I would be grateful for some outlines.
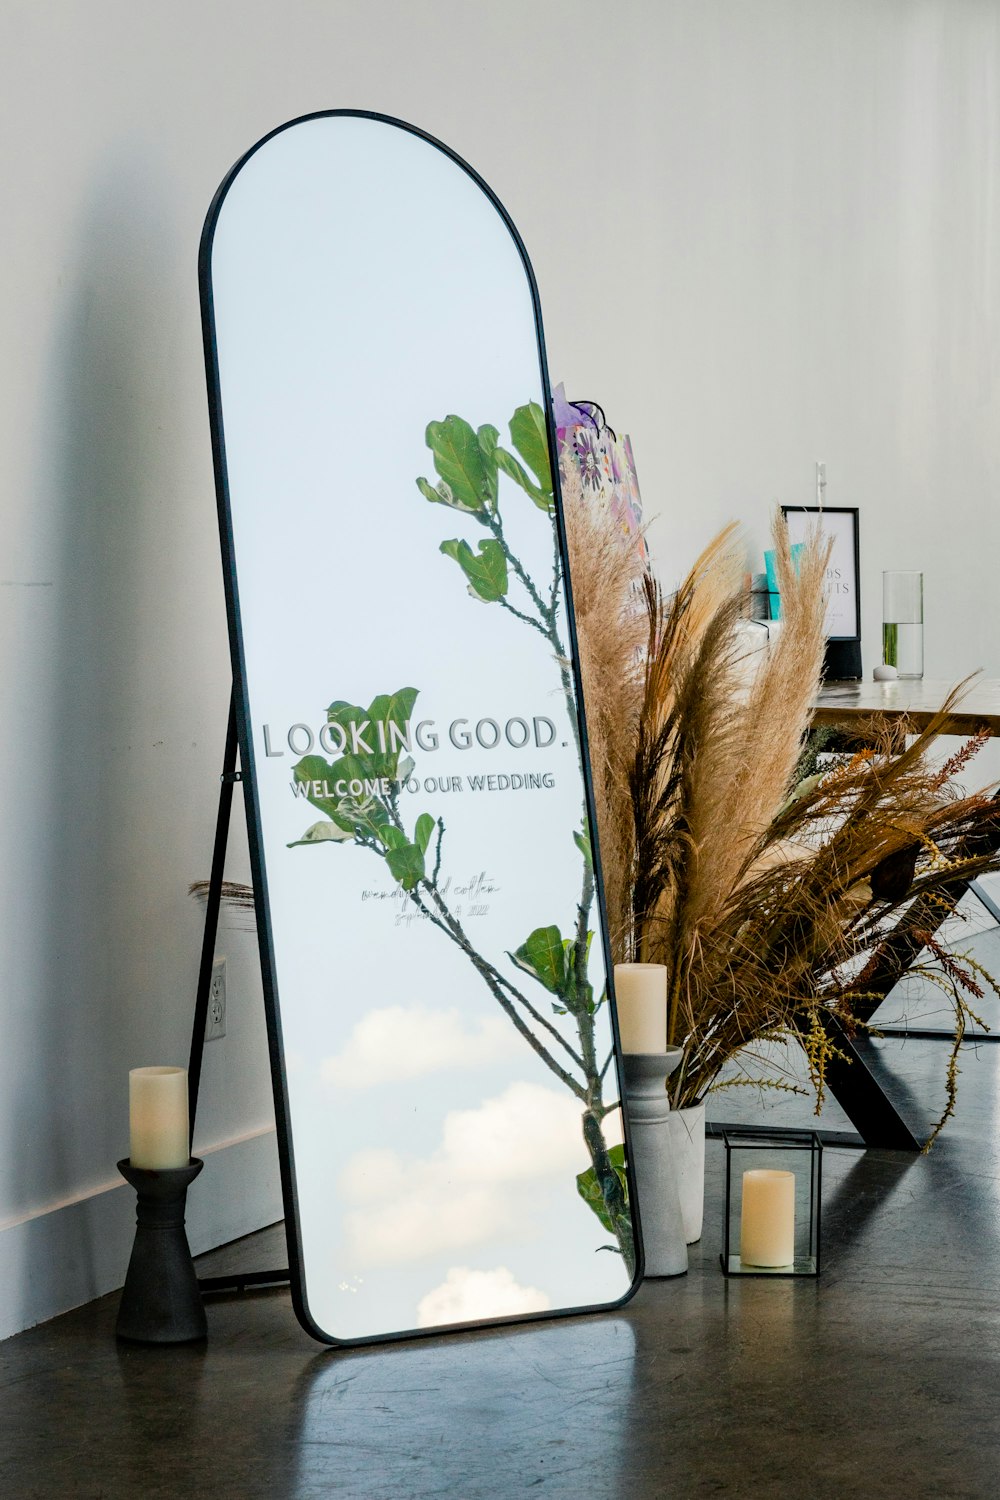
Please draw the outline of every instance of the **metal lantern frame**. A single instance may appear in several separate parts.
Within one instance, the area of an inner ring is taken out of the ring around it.
[[[723,1273],[726,1277],[818,1278],[821,1266],[822,1139],[816,1131],[781,1128],[728,1126],[721,1133],[726,1155],[723,1245],[720,1262]],[[736,1153],[751,1151],[757,1155],[771,1151],[809,1153],[809,1230],[808,1253],[795,1259],[790,1267],[770,1267],[744,1266],[738,1253],[732,1253],[733,1218],[732,1207],[732,1187]]]

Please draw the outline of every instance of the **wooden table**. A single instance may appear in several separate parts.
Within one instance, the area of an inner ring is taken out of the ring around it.
[[[902,733],[920,731],[932,720],[956,683],[950,680],[925,678],[890,682],[827,681],[822,687],[813,706],[812,726],[862,730],[864,722],[876,714]],[[898,1149],[918,1149],[920,1144],[886,1093],[877,1074],[886,1072],[870,1041],[860,1034],[852,1038],[839,1033],[831,1039],[852,1058],[849,1065],[835,1058],[828,1070],[828,1085],[866,1144]],[[985,729],[991,737],[1000,737],[1000,679],[973,677],[941,732],[964,737]],[[885,1027],[883,1035],[903,1034],[920,1039],[951,1038],[952,1032]],[[971,889],[998,921],[1000,910],[983,889],[973,882],[961,889]],[[875,1000],[861,1017],[869,1021],[882,1001]],[[992,1033],[977,1040],[1000,1040]]]
[[[928,724],[956,683],[947,679],[924,679],[884,682],[830,681],[823,685],[813,707],[813,726],[853,727],[858,720],[877,714],[895,722],[904,721],[915,732]],[[1000,736],[1000,679],[976,676],[966,688],[961,701],[947,719],[943,733],[965,736],[986,728],[991,736]]]

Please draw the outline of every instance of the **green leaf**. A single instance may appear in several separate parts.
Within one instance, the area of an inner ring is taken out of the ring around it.
[[[477,440],[485,463],[488,467],[494,464],[499,437],[498,429],[487,424],[480,427],[477,432]]]
[[[573,835],[574,842],[582,854],[588,870],[593,871],[594,866],[593,861],[593,851],[591,842],[587,833],[583,831],[576,831]]]
[[[516,409],[509,425],[510,435],[515,448],[534,474],[540,488],[551,496],[552,485],[547,428],[543,409],[538,403],[531,402]]]
[[[300,784],[305,784],[309,789],[306,794],[306,800],[331,819],[336,818],[340,827],[347,828],[351,825],[340,816],[340,800],[332,793],[335,783],[342,773],[339,768],[342,762],[329,763],[323,757],[316,755],[309,755],[302,758],[292,769],[293,779]],[[332,791],[330,797],[314,795],[310,786],[316,782],[324,784]]]
[[[361,730],[361,726],[369,716],[362,707],[343,700],[336,700],[328,706],[326,713],[327,722],[337,726],[341,731],[345,749],[343,759],[354,765],[362,766],[362,755],[353,755],[351,728],[353,724]],[[365,772],[363,768],[359,771],[352,771],[351,775],[360,774],[364,776]],[[361,731],[362,738],[368,741],[368,731]],[[370,768],[366,774],[372,775]],[[341,770],[340,775],[346,774]]]
[[[326,714],[327,721],[341,729],[347,752],[332,768],[337,778],[371,780],[382,778],[396,779],[402,745],[390,734],[389,725],[394,723],[402,735],[411,716],[419,690],[407,686],[391,694],[383,694],[376,697],[367,709],[339,699],[329,705]],[[358,730],[359,753],[353,753],[352,725]],[[386,750],[382,752],[378,724],[384,725]],[[370,746],[370,753],[361,749],[361,745]]]
[[[423,496],[432,503],[444,504],[450,508],[470,514],[476,515],[478,519],[483,520],[485,513],[483,507],[463,504],[454,494],[450,487],[442,481],[436,486],[432,486],[425,477],[419,477],[416,481],[418,487]]]
[[[336,700],[328,706],[326,717],[328,722],[337,724],[341,727],[346,729],[350,722],[364,717],[364,710],[357,705],[352,704],[344,700]]]
[[[595,1011],[592,985],[585,979],[578,987],[575,964],[576,945],[575,938],[563,939],[558,927],[554,925],[536,929],[522,946],[509,956],[518,967],[529,973],[549,991],[561,1000],[572,1015],[591,1014]],[[587,932],[584,959],[584,973],[588,962],[593,933]]]
[[[418,689],[407,687],[398,690],[390,695],[380,695],[374,699],[368,710],[368,718],[394,723],[402,733],[411,717],[418,693]]]
[[[354,779],[372,778],[371,759],[348,755],[329,763],[319,756],[311,755],[304,758],[293,767],[293,775],[296,781],[307,785],[314,781],[325,782],[330,796],[315,796],[310,788],[306,793],[307,800],[331,817],[337,814],[344,814],[344,804],[356,805],[357,799],[352,799],[348,795],[338,796],[334,790],[338,782],[349,782]]]
[[[547,513],[551,513],[553,506],[553,498],[551,492],[540,489],[531,480],[525,470],[515,457],[506,450],[498,446],[495,457],[498,468],[522,488],[529,496],[537,507]]]
[[[365,734],[365,739],[376,747],[370,762],[374,775],[393,779],[397,778],[400,754],[403,748],[400,739],[392,735],[390,726],[394,725],[402,738],[405,734],[407,724],[411,719],[418,692],[416,688],[406,687],[390,695],[378,695],[372,702],[363,717],[369,720],[371,727]],[[384,753],[380,748],[379,732],[377,726],[383,724],[386,747]]]
[[[453,558],[460,566],[468,579],[470,595],[484,602],[495,602],[506,595],[508,587],[508,575],[506,559],[501,544],[493,538],[479,543],[479,551],[476,555],[464,540],[453,539],[440,543],[440,552]]]
[[[576,1180],[579,1194],[597,1216],[606,1231],[613,1233],[615,1228],[603,1199],[594,1167],[590,1167],[585,1171],[577,1175]],[[621,1144],[608,1148],[608,1158],[618,1178],[627,1200],[627,1184],[624,1148]]]
[[[385,856],[387,865],[394,878],[400,883],[404,890],[412,890],[425,873],[423,853],[415,843],[404,842],[401,846],[388,849]]]
[[[378,695],[367,710],[343,700],[336,700],[327,707],[327,721],[341,729],[347,752],[331,763],[318,755],[306,755],[292,768],[295,781],[306,788],[305,799],[329,818],[329,824],[314,824],[301,839],[287,845],[350,840],[358,834],[376,835],[386,846],[409,846],[408,837],[393,826],[389,802],[391,791],[383,798],[378,789],[353,796],[345,790],[352,782],[371,783],[398,779],[401,749],[389,730],[393,724],[404,734],[418,695],[416,688],[405,687],[391,694]],[[353,745],[352,726],[357,728],[361,742],[372,747],[370,752],[350,753]],[[383,726],[387,750],[380,750],[379,725]],[[405,776],[412,770],[414,763],[408,756],[403,762]],[[314,787],[318,782],[322,794],[315,796]],[[341,795],[334,790],[339,783]],[[324,786],[329,795],[322,795]]]
[[[338,796],[333,792],[334,786],[371,773],[357,757],[343,757],[330,765],[319,756],[306,756],[292,770],[296,781],[307,786],[305,800],[322,812],[331,820],[332,831],[325,837],[335,839],[349,839],[361,830],[378,834],[381,825],[388,821],[389,813],[384,803],[376,798],[353,798],[349,795]],[[310,784],[317,781],[324,783],[331,792],[331,796],[315,795]],[[314,842],[319,836],[310,831],[308,842]]]
[[[535,977],[551,993],[564,997],[567,983],[566,950],[559,928],[555,925],[534,930],[526,941],[511,956],[515,964]]]
[[[488,429],[484,429],[487,452],[483,448],[479,437],[468,422],[452,413],[441,422],[431,422],[426,429],[426,442],[432,451],[435,467],[441,480],[453,498],[445,503],[457,503],[458,507],[473,511],[481,511],[495,506],[497,495],[497,469],[489,448]]]
[[[315,823],[309,827],[300,839],[287,844],[288,848],[328,842],[344,842],[352,840],[354,836],[353,830],[344,830],[332,821],[325,821]]]
[[[425,812],[418,817],[415,827],[415,841],[422,853],[426,854],[435,825],[435,819]]]

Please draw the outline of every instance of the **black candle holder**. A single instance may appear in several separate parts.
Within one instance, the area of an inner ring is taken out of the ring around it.
[[[184,1227],[187,1188],[202,1169],[203,1161],[192,1157],[186,1167],[153,1169],[134,1167],[128,1158],[118,1162],[118,1171],[137,1191],[137,1230],[119,1308],[116,1330],[118,1338],[133,1342],[161,1344],[187,1342],[207,1337],[207,1321]]]

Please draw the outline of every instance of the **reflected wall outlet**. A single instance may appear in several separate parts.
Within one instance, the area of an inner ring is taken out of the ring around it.
[[[216,957],[213,964],[206,1024],[205,1040],[209,1041],[222,1038],[226,1033],[226,957]]]

